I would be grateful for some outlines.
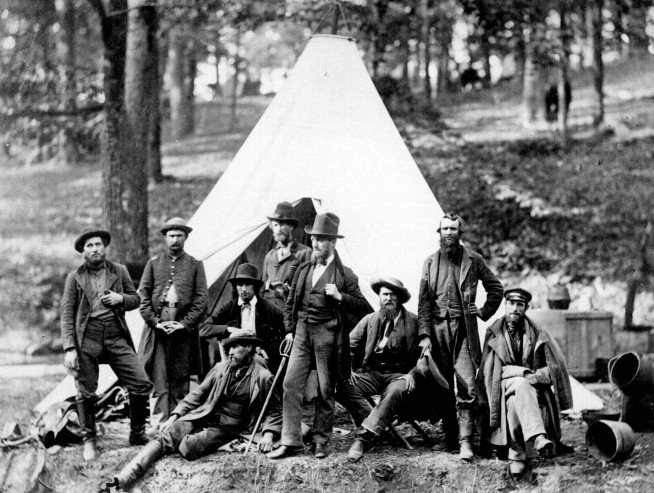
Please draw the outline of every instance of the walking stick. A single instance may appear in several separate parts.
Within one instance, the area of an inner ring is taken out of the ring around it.
[[[275,391],[275,387],[287,361],[289,359],[293,343],[293,341],[289,339],[285,339],[281,342],[279,350],[282,358],[279,366],[272,383],[271,388],[262,407],[261,412],[257,420],[251,436],[246,447],[243,455],[247,455],[254,440],[255,436],[262,421],[271,398]]]

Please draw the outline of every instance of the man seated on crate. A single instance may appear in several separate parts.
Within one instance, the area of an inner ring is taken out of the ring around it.
[[[541,456],[567,452],[571,449],[560,442],[561,433],[559,411],[571,408],[573,404],[569,377],[565,359],[557,343],[547,330],[536,326],[525,314],[533,295],[521,288],[505,290],[505,316],[494,322],[488,329],[483,347],[481,364],[477,378],[482,400],[487,400],[488,413],[483,432],[484,436],[493,446],[509,446],[510,472],[516,476],[524,473],[526,460],[526,445],[530,443]]]
[[[365,316],[350,334],[350,352],[354,370],[350,380],[341,384],[336,398],[349,412],[358,428],[355,439],[347,455],[352,461],[361,458],[366,447],[371,446],[402,411],[428,400],[427,395],[436,396],[439,390],[431,388],[432,378],[427,378],[428,370],[425,365],[417,365],[422,357],[418,334],[418,316],[406,310],[403,305],[410,299],[410,293],[400,280],[389,276],[371,280],[371,287],[379,297],[380,309],[376,312]],[[373,408],[370,403],[374,395],[380,395],[380,400]],[[438,373],[442,387],[448,387],[445,379]],[[432,364],[437,373],[436,365]]]

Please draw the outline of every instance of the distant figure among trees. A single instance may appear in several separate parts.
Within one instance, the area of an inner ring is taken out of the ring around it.
[[[558,85],[555,82],[549,85],[545,95],[545,100],[546,120],[550,123],[556,122],[558,117],[559,107]],[[572,97],[571,88],[570,84],[566,80],[565,87],[565,111],[568,112]]]

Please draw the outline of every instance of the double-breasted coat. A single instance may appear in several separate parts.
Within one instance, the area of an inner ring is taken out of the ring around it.
[[[145,323],[139,347],[139,353],[148,374],[152,375],[157,337],[168,337],[168,346],[174,348],[175,358],[168,363],[172,374],[168,377],[176,380],[189,378],[197,358],[197,327],[205,318],[208,296],[204,267],[201,262],[184,252],[181,256],[173,260],[168,254],[152,257],[146,264],[138,291],[141,298],[140,311]],[[159,323],[167,291],[173,283],[179,300],[175,319],[183,325],[185,330],[177,330],[169,336],[154,328]]]

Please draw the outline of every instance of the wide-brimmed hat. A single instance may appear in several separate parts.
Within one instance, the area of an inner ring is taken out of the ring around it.
[[[77,238],[74,243],[74,247],[77,252],[82,253],[84,248],[84,244],[87,239],[94,237],[100,237],[106,247],[111,242],[111,236],[109,232],[105,230],[94,227],[86,227],[83,231]]]
[[[170,219],[162,226],[160,230],[164,236],[168,231],[173,230],[179,230],[184,232],[188,236],[192,229],[191,227],[187,226],[186,221],[179,217],[175,217]]]
[[[257,268],[253,265],[248,263],[243,263],[238,266],[236,273],[232,278],[228,279],[230,282],[235,284],[238,280],[242,280],[251,281],[257,286],[261,286],[263,283],[259,277],[259,273]]]
[[[310,235],[317,235],[330,236],[338,238],[344,238],[343,236],[338,234],[338,229],[340,222],[339,217],[333,213],[325,213],[323,214],[317,214],[312,227],[307,226],[304,228],[306,233]]]
[[[517,301],[521,301],[527,304],[533,299],[531,293],[524,289],[519,287],[515,288],[506,289],[504,293],[504,298],[507,300]]]
[[[286,201],[278,203],[274,212],[271,216],[266,216],[270,221],[274,221],[290,223],[296,226],[299,224],[299,220],[295,217],[292,204]]]
[[[246,345],[252,345],[253,348],[259,346],[263,346],[263,341],[257,337],[249,336],[235,336],[223,340],[221,343],[226,351],[233,345],[237,344]]]
[[[383,277],[373,278],[371,281],[371,287],[376,294],[379,294],[381,288],[386,287],[395,293],[398,297],[398,301],[402,304],[406,303],[411,297],[411,295],[407,289],[399,279],[387,276]]]

